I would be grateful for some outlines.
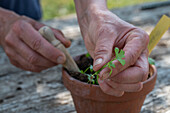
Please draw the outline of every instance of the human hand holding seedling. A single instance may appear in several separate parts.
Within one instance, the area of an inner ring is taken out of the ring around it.
[[[125,63],[125,60],[121,59],[125,57],[124,54],[125,52],[122,50],[121,49],[119,53],[119,48],[116,47],[115,50],[115,55],[116,57],[112,60],[105,64],[102,68],[95,72],[94,73],[93,66],[91,65],[87,68],[85,69],[87,70],[82,71],[84,70],[80,70],[80,73],[85,74],[87,77],[88,75],[88,81],[89,79],[88,83],[93,84],[98,84],[99,74],[104,68],[108,67],[110,70],[109,75],[113,74],[112,73],[112,71],[113,69],[111,68],[115,68],[115,63],[114,65],[113,61],[118,60],[124,67]],[[87,52],[86,57],[90,57],[90,54],[88,53]],[[89,70],[90,70],[91,74],[89,74],[85,73]]]
[[[115,68],[112,68],[112,73],[113,74],[109,75],[110,71],[109,67],[104,68],[99,74],[98,82],[102,90],[106,93],[110,95],[121,96],[126,92],[134,92],[139,91],[143,88],[142,81],[147,79],[148,72],[149,68],[148,59],[148,52],[147,47],[149,40],[147,33],[140,29],[124,21],[119,18],[114,14],[107,9],[105,0],[94,0],[87,2],[89,3],[88,8],[84,6],[83,0],[75,0],[76,4],[78,4],[76,8],[78,16],[80,26],[84,41],[87,49],[94,61],[93,67],[94,71],[97,71],[103,67],[106,63],[115,58],[115,53],[113,56],[113,51],[115,47],[125,50],[125,57],[124,59],[126,63],[123,67],[117,59],[111,63],[115,64]]]

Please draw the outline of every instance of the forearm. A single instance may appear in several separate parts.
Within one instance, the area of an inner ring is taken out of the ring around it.
[[[88,11],[90,11],[87,13],[89,13],[93,10],[95,10],[95,8],[106,9],[107,9],[107,3],[106,2],[108,1],[104,0],[74,0],[76,8],[76,10],[78,18],[81,18],[84,14],[85,13]]]
[[[0,8],[0,35],[1,33],[0,38],[0,45],[2,45],[2,40],[5,36],[5,33],[6,35],[11,24],[19,18],[19,17],[20,16],[15,13],[11,11],[10,11]]]
[[[98,13],[97,12],[98,9],[103,10],[107,10],[107,0],[74,0],[76,8],[77,16],[79,23],[79,24],[83,22],[80,22],[80,20],[82,21],[86,21],[86,22],[90,21],[91,17],[93,17],[94,13]]]

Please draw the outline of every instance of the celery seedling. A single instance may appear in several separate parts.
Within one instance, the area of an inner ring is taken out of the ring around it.
[[[125,63],[125,60],[121,59],[125,57],[124,54],[125,53],[122,49],[119,53],[119,48],[116,47],[115,50],[115,58],[107,63],[108,64],[106,64],[100,69],[93,74],[88,74],[86,73],[88,69],[89,71],[89,68],[91,73],[94,72],[93,67],[91,64],[85,71],[82,70],[79,72],[88,76],[88,81],[89,79],[88,84],[89,82],[94,84],[96,84],[94,83],[98,84],[98,80],[99,76],[98,75],[101,71],[103,69],[106,67],[108,67],[110,70],[110,76],[112,72],[112,68],[115,68],[115,64],[113,64],[113,62],[114,60],[118,60],[124,67]],[[89,57],[90,54],[86,54],[86,57]]]

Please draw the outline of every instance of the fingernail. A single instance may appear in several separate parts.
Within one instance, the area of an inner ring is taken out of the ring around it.
[[[63,56],[59,56],[57,59],[57,63],[62,64],[64,63],[64,59]]]
[[[110,73],[109,72],[105,72],[102,77],[103,80],[107,79],[110,75]]]
[[[96,60],[94,64],[94,66],[98,65],[98,64],[102,63],[103,59],[101,58],[100,58]]]

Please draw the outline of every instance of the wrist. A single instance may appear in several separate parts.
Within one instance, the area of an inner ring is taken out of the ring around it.
[[[100,6],[96,4],[91,4],[83,14],[82,13],[81,19],[82,19],[86,18],[88,21],[88,22],[94,19],[98,16],[103,12],[105,12],[109,11],[105,5]]]
[[[75,1],[76,9],[78,20],[80,24],[84,21],[89,22],[94,15],[98,12],[102,10],[108,10],[107,7],[107,5],[106,0],[73,0]]]

